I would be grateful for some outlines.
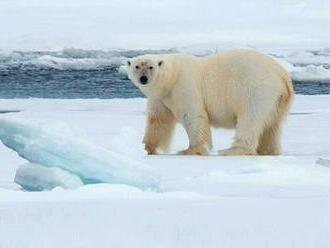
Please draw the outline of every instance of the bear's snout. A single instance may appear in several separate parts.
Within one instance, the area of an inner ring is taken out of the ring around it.
[[[143,84],[147,84],[148,80],[148,77],[144,75],[140,77],[140,83]]]

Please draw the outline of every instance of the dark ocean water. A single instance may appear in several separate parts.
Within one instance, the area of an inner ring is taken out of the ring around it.
[[[26,98],[30,97],[43,98],[129,98],[143,96],[134,85],[128,80],[127,76],[117,72],[117,68],[113,67],[108,68],[87,70],[71,70],[43,69],[30,69],[26,70],[18,69],[8,70],[5,72],[0,72],[0,98]]]
[[[111,52],[66,50],[57,53],[55,52],[42,53],[38,52],[24,53],[20,52],[12,53],[0,56],[0,98],[27,98],[31,97],[40,98],[123,98],[141,97],[143,95],[139,91],[129,80],[121,67],[126,59],[140,54],[139,52],[130,52],[126,51],[116,52]],[[330,83],[314,81],[294,81],[294,87],[297,94],[315,95],[316,94],[330,94]],[[173,52],[172,51],[159,51],[157,52]],[[145,53],[150,51],[142,51],[141,54]]]

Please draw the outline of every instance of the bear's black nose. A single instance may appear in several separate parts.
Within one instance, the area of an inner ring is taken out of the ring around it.
[[[148,78],[145,76],[141,76],[140,79],[141,84],[146,84],[148,82]]]

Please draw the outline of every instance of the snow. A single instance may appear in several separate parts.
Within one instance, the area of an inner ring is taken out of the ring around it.
[[[325,68],[322,66],[309,65],[307,66],[302,68],[296,67],[295,68],[291,73],[292,79],[296,80],[307,81],[325,81],[330,79],[330,70]]]
[[[81,247],[102,246],[125,247],[206,247],[262,247],[329,247],[328,231],[330,227],[330,141],[328,135],[330,123],[330,96],[302,96],[298,95],[284,128],[283,141],[284,155],[276,157],[266,156],[259,157],[181,156],[174,155],[176,151],[183,149],[187,144],[187,138],[182,127],[178,125],[170,155],[146,156],[141,143],[145,121],[145,99],[122,99],[104,100],[92,99],[80,100],[16,99],[0,100],[1,124],[8,123],[7,128],[21,126],[16,132],[28,133],[37,126],[36,135],[28,136],[32,147],[37,147],[42,152],[51,147],[58,147],[56,155],[64,151],[79,152],[83,158],[90,157],[89,170],[95,169],[92,159],[104,161],[105,154],[113,153],[151,168],[160,178],[161,193],[143,190],[124,184],[99,184],[85,185],[75,189],[65,189],[57,187],[50,191],[36,192],[23,192],[14,182],[16,170],[27,161],[5,146],[0,145],[0,219],[1,247],[34,247]],[[229,146],[233,135],[231,130],[213,130],[215,151]],[[44,167],[32,167],[22,175],[44,173]],[[54,176],[58,172],[48,172],[45,180],[62,180]],[[59,138],[66,148],[62,151],[56,144]],[[109,162],[109,167],[117,169],[116,165]],[[82,164],[85,170],[87,165]],[[16,110],[21,112],[8,112]]]
[[[318,164],[326,167],[330,167],[330,160],[324,159],[319,159],[317,162]]]
[[[45,69],[70,70],[86,70],[101,69],[106,67],[120,65],[124,63],[128,58],[118,55],[119,51],[103,51],[99,50],[95,51],[76,49],[63,49],[63,50],[54,52],[52,51],[45,52],[41,52],[5,51],[0,52],[0,69],[5,69],[11,67],[35,67]]]
[[[330,64],[330,54],[328,49],[323,49],[316,51],[310,52],[312,51],[301,49],[296,50],[294,49],[283,49],[285,50],[277,49],[269,49],[264,52],[267,52],[274,56],[290,74],[293,80],[303,81],[308,82],[314,81],[321,82],[329,82],[330,76],[330,70],[329,68]]]
[[[155,199],[149,198],[131,199],[123,193],[120,200],[105,197],[101,200],[93,196],[87,199],[71,199],[60,201],[29,201],[21,202],[22,206],[15,202],[1,203],[1,222],[0,229],[2,236],[1,242],[3,247],[31,247],[99,247],[103,246],[120,247],[142,247],[146,248],[161,247],[222,247],[251,247],[255,248],[274,247],[329,247],[328,230],[330,218],[327,213],[330,206],[328,200],[323,198],[305,199],[240,198],[226,197],[215,199],[183,199],[169,198]],[[99,187],[93,190],[89,188],[79,192],[92,194],[99,191],[105,195],[111,191]],[[63,194],[69,196],[70,192],[57,191],[52,194],[58,196]]]
[[[330,77],[330,69],[326,69],[323,65],[315,65],[313,64],[301,66],[292,64],[283,59],[275,58],[289,73],[292,79],[295,80],[307,82],[320,82],[329,83]]]
[[[32,65],[36,66],[40,68],[51,68],[61,70],[87,70],[103,68],[107,66],[110,66],[114,64],[122,63],[122,59],[118,58],[112,59],[104,59],[100,58],[96,59],[90,58],[63,58],[47,55],[45,55],[30,61],[30,65]]]
[[[285,55],[278,54],[276,50],[275,54],[277,55],[285,58],[285,60],[291,63],[302,65],[316,64],[315,65],[325,64],[329,65],[330,63],[330,51],[327,49],[322,49],[324,50],[316,51],[312,52],[307,50],[292,51]]]

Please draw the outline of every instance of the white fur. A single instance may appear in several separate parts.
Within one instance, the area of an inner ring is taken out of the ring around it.
[[[182,123],[189,137],[189,148],[180,154],[207,154],[208,150],[212,145],[210,126],[229,128],[236,128],[236,134],[231,148],[219,152],[223,155],[253,155],[257,154],[270,155],[281,154],[280,143],[281,124],[288,112],[294,95],[292,84],[287,72],[274,60],[270,57],[254,51],[246,50],[235,50],[223,53],[200,58],[195,56],[180,54],[158,55],[145,55],[133,59],[129,68],[129,77],[133,82],[148,98],[148,114],[146,132],[144,140],[148,154],[155,154],[158,147],[166,147],[170,140],[171,134],[176,122]],[[140,84],[138,79],[141,72],[134,69],[137,65],[152,65],[153,69],[148,73],[149,81],[146,85]],[[159,60],[163,63],[158,66]]]

